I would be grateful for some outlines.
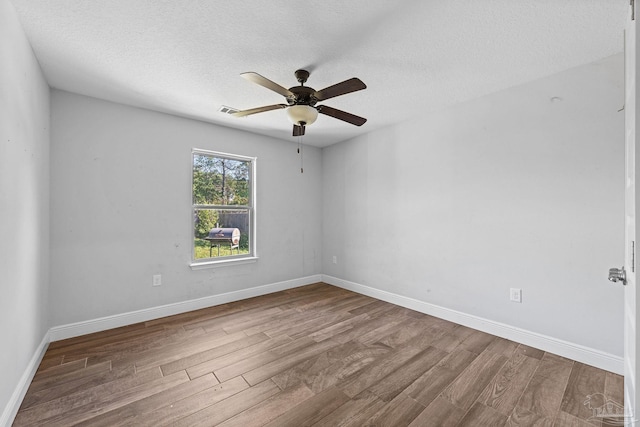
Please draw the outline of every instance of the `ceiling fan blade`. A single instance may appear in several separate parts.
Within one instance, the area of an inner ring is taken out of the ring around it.
[[[358,126],[362,126],[367,120],[366,118],[360,117],[347,112],[323,105],[316,107],[319,113],[327,115],[335,118],[352,124]]]
[[[286,108],[288,106],[285,104],[277,104],[273,105],[265,106],[246,110],[239,111],[232,113],[233,116],[238,117],[243,117],[254,114],[273,110],[278,109]]]
[[[305,126],[301,126],[293,124],[293,136],[301,136],[305,134]]]
[[[295,95],[287,89],[255,72],[246,72],[239,74],[244,78],[252,82],[267,88],[285,97],[292,97]]]
[[[354,77],[345,81],[336,84],[315,92],[315,96],[319,102],[321,101],[338,96],[364,89],[367,87],[360,79]]]

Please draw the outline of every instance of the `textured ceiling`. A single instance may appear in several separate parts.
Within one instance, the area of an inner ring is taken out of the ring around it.
[[[154,0],[12,0],[50,86],[68,91],[196,119],[294,141],[284,110],[277,110],[238,119],[217,111],[223,105],[244,109],[284,102],[284,97],[240,78],[240,73],[252,70],[286,87],[297,85],[293,72],[300,67],[312,71],[307,85],[319,89],[355,76],[366,82],[368,89],[328,100],[324,104],[368,118],[368,122],[360,128],[323,115],[307,129],[304,144],[326,146],[387,125],[413,118],[420,120],[420,110],[432,111],[590,62],[621,52],[627,0],[476,0],[472,1],[414,0],[400,1],[378,0],[270,1]]]

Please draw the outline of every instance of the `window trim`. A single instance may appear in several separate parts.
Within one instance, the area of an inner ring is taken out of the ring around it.
[[[190,268],[194,270],[252,263],[258,261],[256,232],[257,216],[256,201],[257,203],[256,192],[257,184],[256,180],[257,162],[257,157],[251,157],[197,148],[193,148],[190,157],[191,184],[190,191],[191,196],[190,223],[191,241]],[[193,174],[194,156],[199,154],[203,155],[247,162],[249,163],[249,171],[250,193],[249,205],[241,205],[237,206],[231,205],[209,205],[195,204],[193,196]],[[236,255],[224,257],[223,259],[209,258],[195,259],[195,242],[194,225],[195,210],[204,207],[211,209],[226,209],[230,210],[239,209],[247,209],[249,214],[249,254]]]

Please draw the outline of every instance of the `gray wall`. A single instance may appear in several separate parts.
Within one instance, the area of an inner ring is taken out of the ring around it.
[[[11,4],[6,0],[0,0],[0,293],[0,422],[16,386],[48,330],[49,228],[49,90]]]
[[[52,90],[51,214],[51,304],[53,325],[62,325],[313,275],[321,272],[321,150],[307,147],[304,153],[304,174],[300,174],[300,163],[295,144],[213,125],[64,92]],[[191,148],[197,148],[257,157],[257,253],[260,259],[256,263],[193,271],[189,266],[191,254]],[[152,287],[152,274],[162,274],[162,287]]]
[[[323,149],[323,274],[416,299],[620,356],[623,352],[623,289],[606,281],[608,268],[623,263],[624,161],[624,120],[620,109],[623,104],[622,55],[616,56],[412,120]],[[509,302],[509,287],[523,288],[523,304]]]

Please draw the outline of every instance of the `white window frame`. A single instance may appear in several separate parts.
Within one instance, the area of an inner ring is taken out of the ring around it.
[[[190,266],[193,270],[205,268],[210,268],[226,266],[249,263],[257,261],[256,244],[256,190],[257,186],[256,179],[257,158],[238,155],[202,149],[193,148],[190,159],[191,163],[190,169],[191,169],[191,215],[190,227],[191,237],[191,261]],[[206,205],[194,204],[193,191],[193,167],[195,155],[203,155],[207,156],[241,161],[249,163],[249,180],[250,184],[249,197],[249,205]],[[223,258],[207,258],[195,259],[195,213],[196,209],[227,210],[247,210],[249,215],[249,254],[245,254],[226,256]]]

